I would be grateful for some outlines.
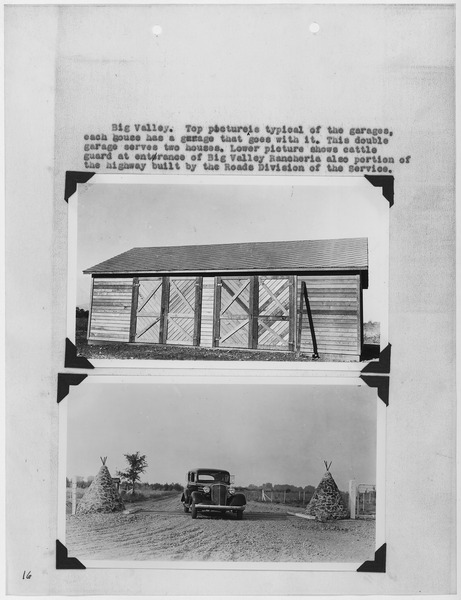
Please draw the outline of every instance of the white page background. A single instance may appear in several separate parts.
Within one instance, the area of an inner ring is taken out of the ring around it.
[[[393,153],[397,156],[412,155],[411,163],[395,169],[395,203],[390,214],[390,293],[389,338],[392,344],[392,368],[386,442],[386,506],[387,574],[342,574],[286,572],[219,573],[220,586],[229,594],[445,594],[455,591],[455,541],[454,220],[454,8],[449,5],[385,5],[69,6],[12,6],[6,7],[6,93],[7,385],[7,548],[9,594],[214,594],[217,580],[195,571],[110,571],[55,571],[58,438],[56,375],[63,367],[66,322],[67,206],[63,199],[65,170],[82,170],[82,135],[116,121],[198,122],[342,124],[349,126],[384,126],[394,129]],[[321,24],[321,35],[309,38],[308,27],[313,20]],[[152,38],[151,26],[161,24],[163,41]],[[31,580],[21,579],[24,569],[34,572]]]

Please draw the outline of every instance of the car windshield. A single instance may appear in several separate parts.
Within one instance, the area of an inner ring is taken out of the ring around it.
[[[202,483],[211,482],[220,482],[229,483],[229,474],[225,472],[199,472],[197,475],[197,481]]]

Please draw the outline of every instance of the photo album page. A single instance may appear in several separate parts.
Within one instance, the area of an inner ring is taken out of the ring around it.
[[[455,5],[451,3],[199,3],[182,1],[144,4],[10,4],[5,6],[6,268],[6,593],[19,596],[324,596],[447,595],[456,593],[455,67]]]

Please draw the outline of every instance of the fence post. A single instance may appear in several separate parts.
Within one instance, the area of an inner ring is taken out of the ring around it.
[[[350,480],[349,483],[349,503],[350,519],[356,519],[356,495],[357,491],[356,480]]]
[[[76,514],[76,505],[77,485],[76,476],[73,476],[72,479],[71,487],[72,491],[72,510],[71,514],[74,515]]]

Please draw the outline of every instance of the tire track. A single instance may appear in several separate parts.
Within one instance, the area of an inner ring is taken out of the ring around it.
[[[317,561],[362,561],[374,557],[374,521],[342,521],[331,524],[323,524],[287,516],[285,507],[278,505],[269,505],[266,510],[261,510],[261,503],[249,502],[242,521],[229,516],[200,516],[192,521],[191,515],[184,513],[178,496],[146,502],[136,507],[136,512],[128,514],[117,513],[68,517],[66,543],[70,555],[78,557],[83,563],[87,559],[135,560],[232,561],[302,562]]]

